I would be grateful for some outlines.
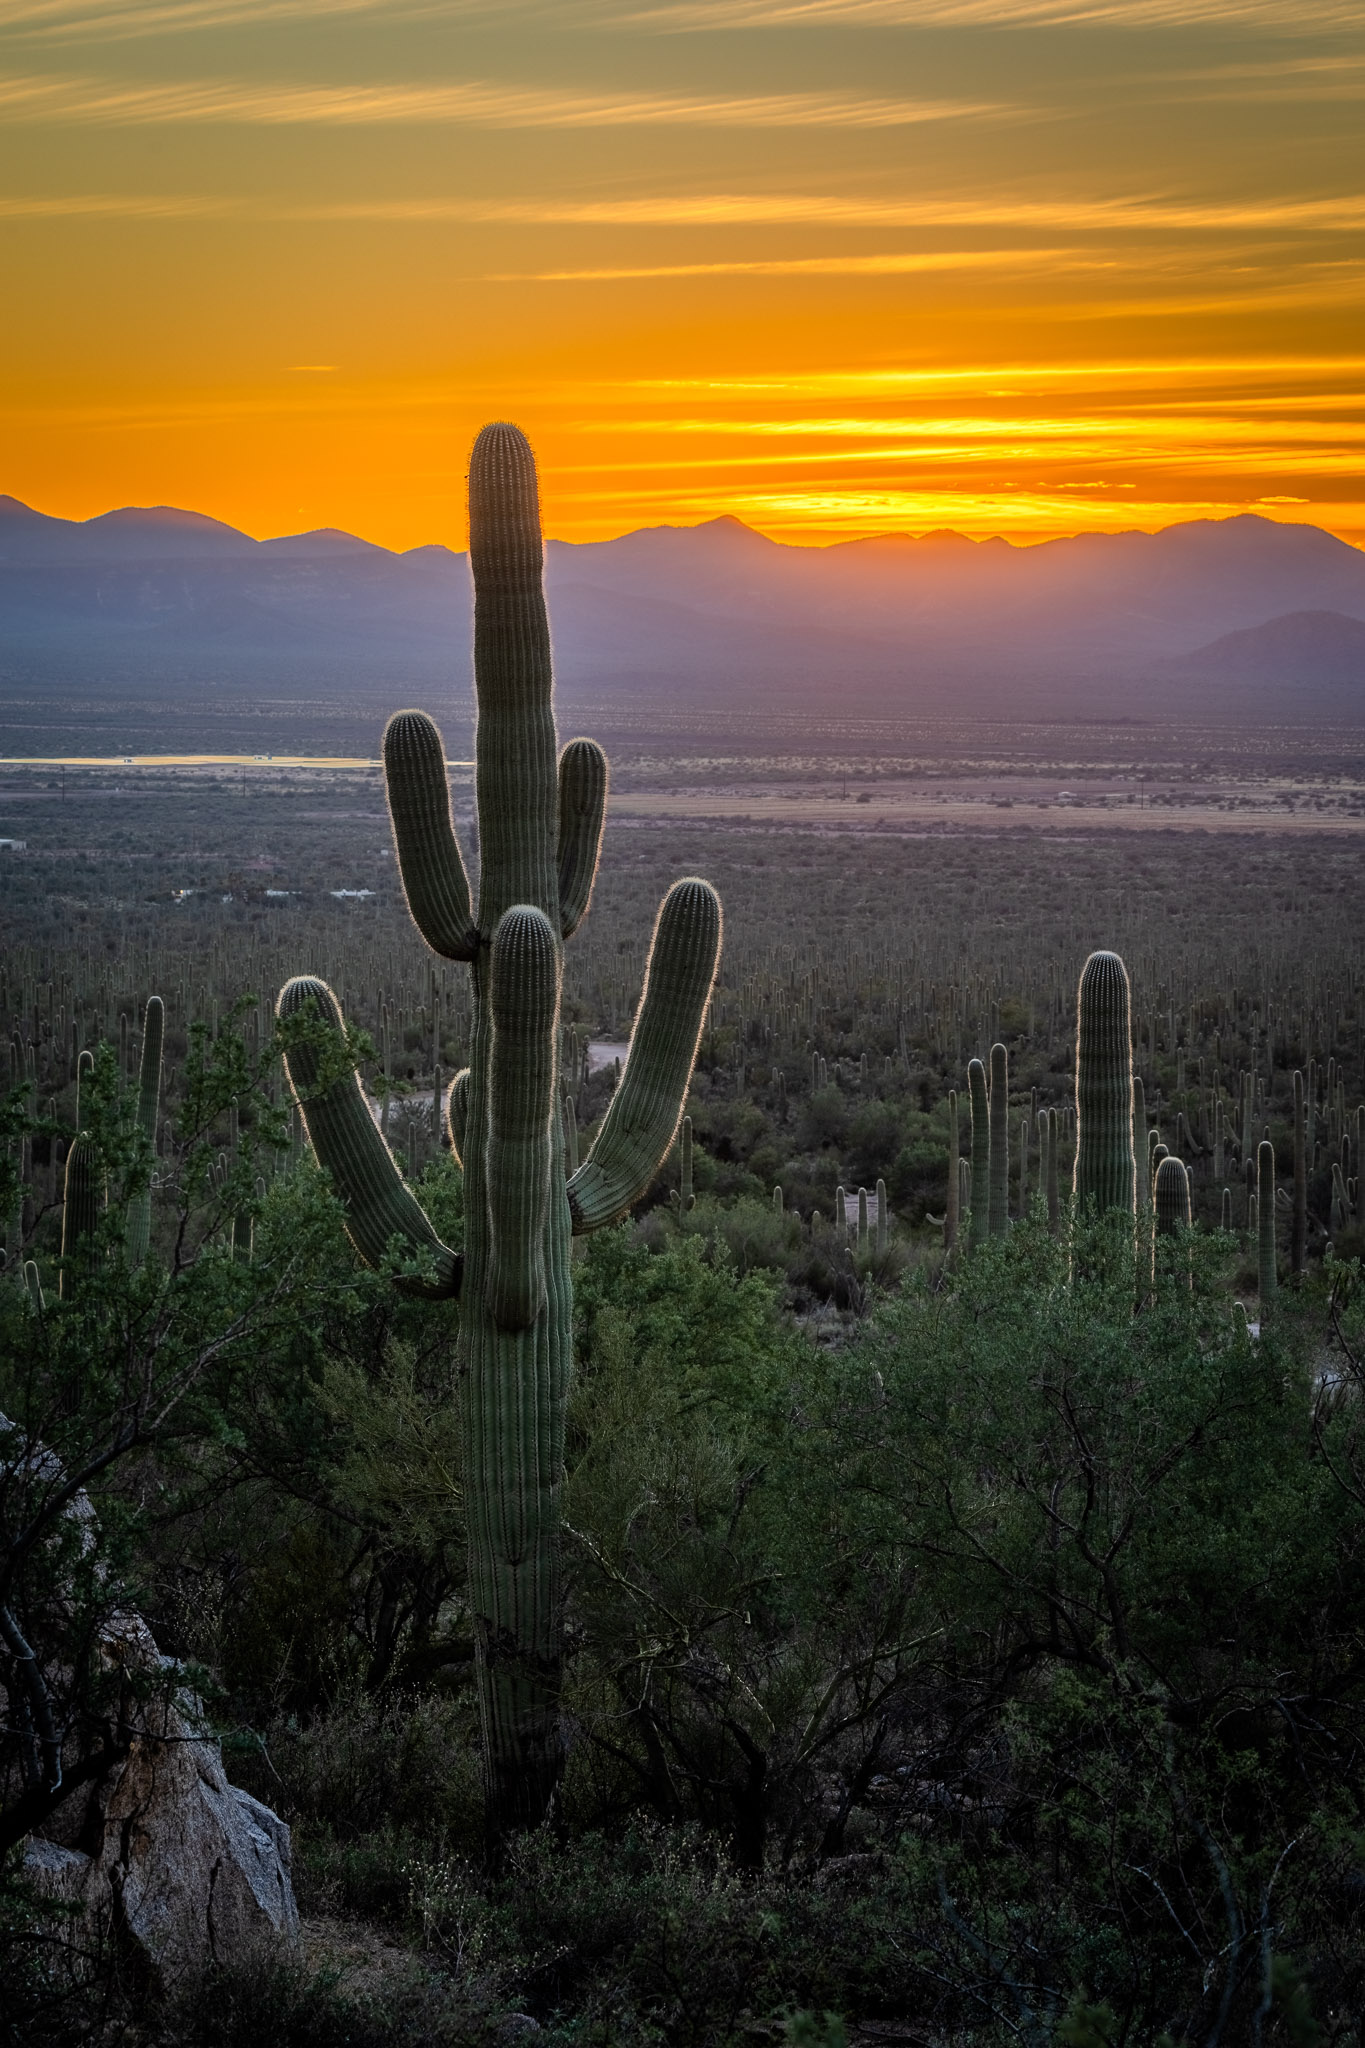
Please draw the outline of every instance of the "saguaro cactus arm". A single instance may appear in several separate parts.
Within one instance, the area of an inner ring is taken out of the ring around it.
[[[587,914],[597,869],[609,784],[609,766],[603,749],[590,739],[570,741],[561,754],[558,773],[559,807],[557,854],[561,932],[564,939],[571,937]]]
[[[285,1051],[289,1077],[319,1162],[329,1171],[344,1206],[347,1233],[359,1255],[371,1268],[380,1265],[395,1235],[413,1254],[427,1253],[436,1267],[432,1278],[398,1277],[400,1288],[424,1298],[447,1299],[460,1292],[463,1260],[442,1243],[404,1181],[372,1117],[354,1069],[322,1079],[322,1046],[300,1038]],[[277,1008],[281,1021],[310,1013],[334,1033],[337,1051],[345,1045],[340,1007],[328,984],[314,977],[296,977],[285,985]]]
[[[536,908],[520,906],[505,912],[493,937],[490,964],[491,1044],[486,1182],[489,1229],[489,1255],[486,1295],[490,1314],[501,1330],[521,1330],[532,1325],[546,1300],[545,1227],[551,1188],[551,1116],[554,1106],[555,1053],[560,991],[558,949],[548,919]]]
[[[720,950],[723,913],[717,895],[706,882],[689,877],[674,884],[664,899],[657,921],[642,998],[625,1069],[594,1145],[566,1187],[574,1233],[584,1234],[618,1219],[644,1194],[672,1144],[681,1116]]]
[[[466,1068],[455,1074],[449,1088],[446,1101],[446,1121],[452,1151],[457,1165],[463,1166],[466,1147],[466,1128],[470,1080],[470,1069]]]
[[[450,960],[471,961],[477,952],[478,934],[472,913],[469,884],[454,831],[443,743],[434,722],[418,710],[395,713],[384,732],[383,751],[387,791],[401,874],[409,909],[424,939],[435,952]]]

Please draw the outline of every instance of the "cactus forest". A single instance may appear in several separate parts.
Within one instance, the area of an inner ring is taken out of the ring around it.
[[[536,465],[524,435],[501,423],[480,432],[468,464],[476,702],[386,707],[381,770],[65,781],[7,770],[32,843],[9,861],[0,1005],[8,1039],[0,1283],[0,1972],[3,2040],[271,2043],[807,2044],[1360,2044],[1365,1997],[1365,891],[1351,838],[1295,829],[1017,828],[1004,801],[969,829],[897,831],[876,813],[878,775],[1072,778],[1100,751],[1177,780],[1179,733],[799,733],[765,738],[764,776],[808,781],[843,749],[872,794],[845,830],[775,824],[745,787],[739,727],[689,734],[610,708],[612,749],[557,731]],[[288,1824],[301,1933],[291,1945],[169,1984],[139,1976],[119,1913],[79,1942],[26,1871],[87,1853],[103,1784],[143,1744],[150,1700],[194,1697],[234,1783]],[[120,1652],[131,1615],[156,1636],[154,1663]],[[702,786],[732,802],[724,820],[687,809]],[[1250,776],[1265,736],[1229,744]]]

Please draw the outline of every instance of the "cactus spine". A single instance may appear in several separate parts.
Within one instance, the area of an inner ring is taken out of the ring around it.
[[[1003,1043],[996,1042],[990,1049],[989,1137],[990,1143],[989,1186],[989,1233],[993,1236],[1004,1235],[1008,1228],[1009,1125],[1008,1116],[1008,1053]]]
[[[333,1048],[332,1076],[306,1042],[287,1056],[318,1156],[336,1180],[356,1248],[374,1264],[394,1237],[424,1260],[418,1291],[460,1298],[458,1362],[470,1568],[490,1834],[541,1821],[551,1803],[563,1758],[559,1711],[562,1629],[559,1517],[565,1404],[572,1356],[570,1237],[618,1219],[647,1190],[677,1132],[721,944],[721,905],[708,884],[691,878],[673,885],[659,913],[628,1061],[594,1145],[567,1182],[556,1097],[562,946],[588,911],[608,790],[606,758],[591,740],[572,741],[557,763],[536,470],[520,431],[499,423],[480,432],[470,462],[470,553],[475,585],[476,785],[481,861],[477,913],[455,836],[443,750],[436,726],[420,712],[399,712],[385,730],[384,757],[395,839],[410,912],[433,952],[470,964],[474,996],[470,1067],[452,1082],[447,1105],[451,1142],[464,1170],[466,1240],[463,1265],[440,1243],[401,1177],[350,1073],[334,1077],[341,1012],[321,982],[291,982],[281,996],[281,1013],[310,1009]]]
[[[1136,1184],[1133,1151],[1133,1090],[1129,979],[1122,960],[1113,952],[1092,952],[1082,971],[1078,993],[1076,1076],[1077,1145],[1074,1184],[1077,1209],[1136,1213]]]
[[[991,1152],[987,1080],[984,1064],[978,1057],[969,1062],[968,1075],[971,1122],[971,1175],[970,1242],[973,1249],[980,1245],[989,1233]]]

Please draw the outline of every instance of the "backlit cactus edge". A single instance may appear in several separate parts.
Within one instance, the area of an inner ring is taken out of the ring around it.
[[[470,554],[475,586],[476,794],[481,857],[476,911],[454,831],[441,735],[424,713],[398,712],[384,734],[385,775],[402,877],[412,917],[434,953],[470,964],[475,997],[469,1068],[453,1080],[446,1103],[451,1142],[464,1170],[464,1258],[443,1246],[395,1165],[341,1052],[342,1013],[326,983],[308,976],[290,981],[279,998],[281,1019],[312,1013],[319,1026],[289,1045],[289,1073],[319,1159],[332,1175],[360,1256],[377,1265],[398,1239],[410,1269],[399,1284],[436,1300],[459,1295],[458,1376],[464,1451],[464,1485],[490,1830],[496,1835],[543,1818],[559,1778],[562,1627],[559,1528],[565,1405],[572,1359],[571,1237],[616,1221],[647,1191],[677,1132],[718,959],[722,906],[707,882],[686,878],[670,888],[659,913],[628,1061],[592,1149],[567,1180],[558,1099],[562,949],[589,909],[609,782],[606,758],[594,741],[573,740],[557,761],[536,470],[528,442],[516,427],[494,423],[477,436],[469,468]]]

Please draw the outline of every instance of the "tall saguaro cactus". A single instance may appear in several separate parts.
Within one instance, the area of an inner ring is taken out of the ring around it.
[[[1074,1189],[1078,1214],[1090,1207],[1101,1212],[1118,1210],[1136,1214],[1136,1184],[1133,1148],[1133,1075],[1129,978],[1123,961],[1113,952],[1097,951],[1088,957],[1081,975],[1078,994],[1076,1075],[1077,1142]]]
[[[452,1081],[446,1106],[453,1149],[464,1170],[464,1262],[440,1243],[372,1121],[355,1075],[340,1057],[342,1014],[324,982],[293,980],[280,996],[281,1016],[310,1011],[321,1027],[299,1038],[287,1056],[313,1144],[341,1194],[353,1243],[367,1262],[378,1263],[396,1238],[411,1258],[401,1284],[431,1298],[459,1296],[458,1364],[466,1506],[490,1833],[537,1822],[550,1806],[562,1762],[559,1717],[562,1622],[559,1533],[565,1403],[572,1360],[570,1237],[618,1220],[646,1191],[677,1133],[721,944],[721,905],[708,883],[690,878],[674,884],[661,905],[627,1064],[593,1147],[566,1182],[558,1092],[562,947],[588,912],[607,798],[607,759],[593,741],[573,740],[556,761],[549,634],[542,585],[542,551],[535,461],[521,431],[501,423],[480,432],[469,464],[470,550],[475,587],[476,787],[481,857],[476,910],[453,828],[442,739],[424,713],[398,712],[384,734],[385,771],[399,861],[410,912],[433,952],[470,965],[475,997],[469,1067]]]
[[[1188,1230],[1191,1226],[1192,1216],[1189,1177],[1184,1162],[1171,1155],[1161,1161],[1155,1177],[1154,1196],[1155,1227],[1158,1237],[1175,1237],[1182,1228]]]
[[[1008,1204],[1009,1158],[1008,1091],[1008,1052],[1003,1043],[998,1042],[991,1046],[989,1057],[989,1166],[988,1229],[991,1236],[1005,1235],[1009,1227]]]
[[[1257,1147],[1256,1162],[1257,1196],[1257,1254],[1258,1290],[1263,1318],[1270,1311],[1278,1286],[1276,1217],[1276,1157],[1272,1141],[1264,1138]]]
[[[152,994],[146,1004],[140,1066],[137,1114],[137,1126],[149,1154],[154,1154],[159,1113],[163,1043],[164,1005],[160,997]],[[130,1200],[125,1235],[125,1247],[129,1264],[136,1268],[143,1264],[149,1247],[152,1199],[150,1181]]]
[[[971,1187],[969,1244],[973,1250],[989,1235],[991,1149],[988,1087],[984,1062],[974,1057],[968,1064],[969,1101],[971,1124]]]

